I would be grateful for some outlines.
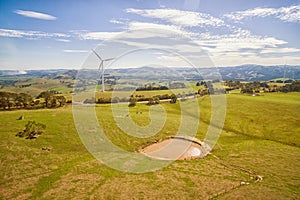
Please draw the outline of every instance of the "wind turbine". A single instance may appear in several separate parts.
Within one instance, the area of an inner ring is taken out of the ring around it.
[[[102,64],[106,61],[109,61],[114,59],[115,58],[103,59],[101,58],[99,54],[97,54],[92,48],[92,50],[95,54],[100,60],[100,62],[98,70],[100,71],[100,67],[102,70],[101,72],[102,76],[101,75],[102,83],[102,92],[106,91],[105,90],[104,85],[104,64]]]

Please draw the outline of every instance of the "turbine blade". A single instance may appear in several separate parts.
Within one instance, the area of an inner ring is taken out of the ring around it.
[[[107,59],[102,60],[104,61],[109,61],[114,59],[115,58],[111,58]]]
[[[92,48],[92,50],[97,57],[102,61],[103,61],[99,54],[97,54]]]

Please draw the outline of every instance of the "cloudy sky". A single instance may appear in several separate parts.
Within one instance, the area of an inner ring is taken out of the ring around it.
[[[99,49],[99,54],[112,57],[124,56],[124,52],[140,48],[151,47],[162,50],[142,52],[129,55],[127,60],[146,60],[142,56],[149,53],[153,56],[147,58],[158,61],[168,61],[170,65],[185,65],[177,60],[181,56],[188,60],[198,60],[205,53],[216,66],[232,66],[246,64],[279,65],[285,64],[300,65],[300,0],[170,0],[113,0],[109,1],[95,0],[0,0],[0,69],[21,69],[80,68],[91,55],[91,49]],[[169,53],[172,49],[176,53]]]

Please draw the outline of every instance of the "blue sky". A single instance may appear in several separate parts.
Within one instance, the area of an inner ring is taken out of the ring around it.
[[[140,65],[143,60],[155,60],[157,65],[162,63],[173,66],[185,65],[178,60],[178,54],[197,64],[204,51],[216,66],[232,66],[246,64],[279,65],[285,64],[300,65],[300,1],[278,0],[195,0],[113,0],[109,1],[97,0],[0,0],[0,69],[20,69],[80,68],[91,55],[91,49],[97,48],[98,52],[107,57],[118,57],[126,51],[138,48],[151,47],[164,50],[144,57],[139,52],[138,56],[130,55],[126,66]],[[175,39],[173,32],[179,34],[182,38],[174,43]],[[151,33],[140,30],[156,30]],[[176,53],[165,53],[172,50]],[[131,61],[138,60],[140,64]],[[209,65],[204,61],[203,65]]]

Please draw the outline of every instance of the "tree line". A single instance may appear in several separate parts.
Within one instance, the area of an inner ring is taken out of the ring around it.
[[[137,102],[147,102],[147,105],[152,105],[159,104],[161,100],[170,100],[170,103],[176,103],[178,97],[179,98],[184,98],[184,97],[193,95],[195,94],[176,94],[178,95],[173,94],[169,95],[170,94],[164,94],[162,95],[158,95],[151,97],[146,97],[143,95],[131,95],[130,97],[126,97],[122,98],[116,97],[110,98],[112,97],[104,97],[96,99],[93,97],[89,99],[85,99],[83,103],[86,104],[100,104],[119,103],[128,103],[129,107],[131,107],[135,106]]]
[[[30,109],[51,108],[55,108],[64,106],[67,103],[71,103],[71,101],[67,101],[65,97],[60,95],[61,96],[55,95],[50,91],[46,91],[42,92],[35,98],[28,94],[25,93],[21,93],[3,92],[4,91],[0,92],[0,109],[4,110],[21,109]]]
[[[170,89],[166,86],[158,85],[157,86],[150,84],[145,84],[144,86],[140,87],[137,88],[136,91],[142,91],[157,90],[166,90]]]

